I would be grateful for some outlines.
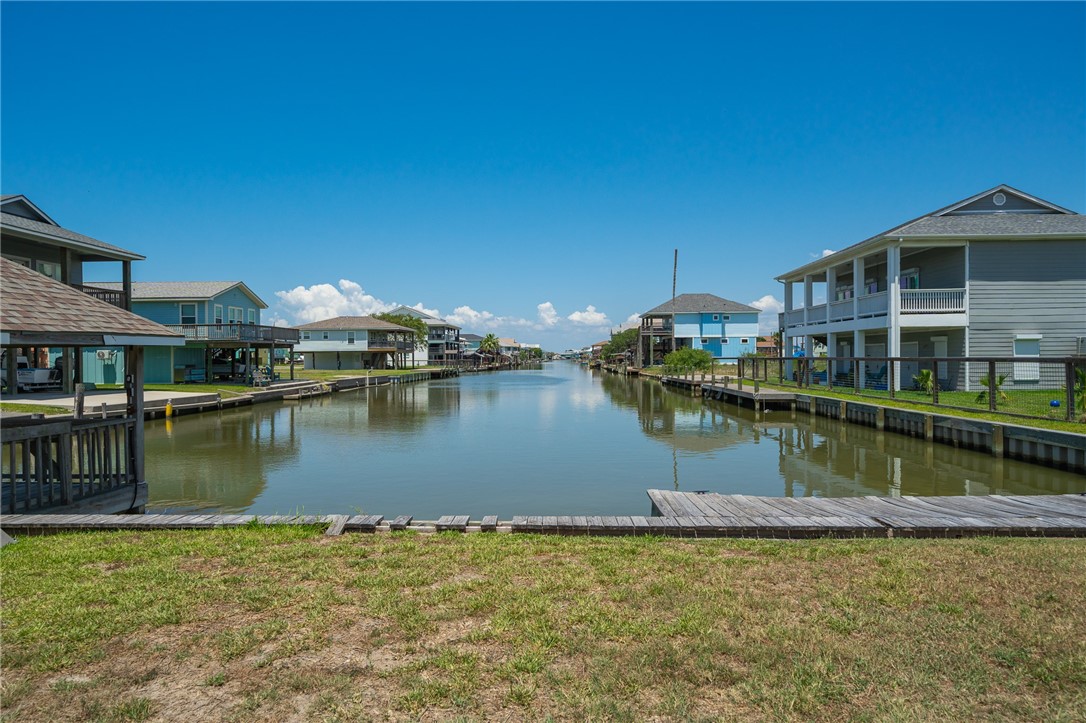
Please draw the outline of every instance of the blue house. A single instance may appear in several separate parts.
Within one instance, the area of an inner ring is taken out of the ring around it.
[[[289,355],[300,338],[297,329],[261,325],[261,311],[268,307],[245,283],[238,281],[215,282],[132,282],[132,312],[183,334],[186,340],[184,347],[150,348],[145,355],[145,380],[149,383],[168,383],[210,380],[214,378],[246,378],[261,360],[269,364],[277,348],[287,349]],[[83,360],[83,377],[86,382],[117,383],[123,379],[124,360],[117,349],[86,349]],[[99,283],[107,289],[113,285]]]
[[[704,349],[717,359],[733,358],[755,353],[758,339],[758,309],[710,294],[683,294],[642,314],[637,359],[638,367],[662,363],[667,353],[684,348]]]

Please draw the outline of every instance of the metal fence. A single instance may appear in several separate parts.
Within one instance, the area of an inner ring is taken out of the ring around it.
[[[956,358],[904,357],[742,357],[717,361],[711,374],[715,376],[733,370],[739,378],[799,389],[818,389],[876,399],[881,398],[962,410],[983,411],[1035,418],[1086,421],[1086,357],[1047,358],[1033,357],[960,357]]]

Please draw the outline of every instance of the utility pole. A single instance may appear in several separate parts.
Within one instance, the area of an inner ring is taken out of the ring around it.
[[[678,251],[677,247],[674,251],[673,274],[673,289],[672,298],[674,301],[676,294],[677,268],[677,261]]]

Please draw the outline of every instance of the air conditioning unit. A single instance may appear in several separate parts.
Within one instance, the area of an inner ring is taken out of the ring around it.
[[[97,359],[102,361],[111,362],[114,360],[115,352],[114,350],[109,350],[104,349],[100,350],[97,350],[96,355]]]

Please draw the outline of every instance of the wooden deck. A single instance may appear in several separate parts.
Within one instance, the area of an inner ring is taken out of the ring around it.
[[[985,535],[1014,536],[1086,536],[1086,495],[1076,494],[1025,496],[864,497],[848,498],[780,498],[648,490],[654,512],[665,519],[686,520],[706,536],[815,537],[826,536],[853,537],[951,537]]]
[[[1037,536],[1086,537],[1086,494],[1036,496],[800,498],[763,497],[649,490],[654,516],[516,516],[504,523],[492,515],[473,522],[467,515],[442,516],[438,521],[416,521],[404,514],[387,522],[381,515],[310,515],[294,516],[235,514],[146,515],[54,514],[5,515],[0,520],[4,533],[14,536],[85,530],[181,530],[266,525],[325,525],[328,536],[352,532],[374,533],[407,530],[424,533],[453,531],[463,533],[492,532],[573,535],[647,535],[693,537],[742,537],[759,538]]]

